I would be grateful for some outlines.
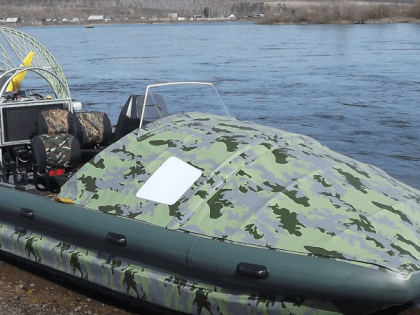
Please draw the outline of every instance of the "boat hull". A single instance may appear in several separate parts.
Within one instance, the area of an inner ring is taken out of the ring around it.
[[[304,310],[318,305],[314,310],[319,314],[351,314],[349,306],[356,301],[364,303],[358,306],[358,314],[363,314],[393,304],[400,304],[413,300],[417,277],[398,279],[394,274],[341,262],[228,243],[170,230],[136,221],[57,202],[41,196],[0,187],[0,240],[1,250],[121,293],[165,307],[192,314],[242,314],[259,312],[273,314],[289,314],[284,311],[293,309],[294,314],[303,314]],[[266,266],[270,272],[267,279],[259,279],[238,274],[237,265],[242,262]],[[110,232],[126,236],[126,246],[121,246],[108,242],[106,236]],[[33,216],[22,215],[22,209],[33,210]],[[300,301],[298,308],[295,301]]]

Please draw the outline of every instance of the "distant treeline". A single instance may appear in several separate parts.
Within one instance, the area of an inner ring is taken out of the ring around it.
[[[402,3],[398,2],[390,3],[380,3],[382,2],[358,4],[356,2],[344,0],[333,0],[331,1],[297,7],[292,7],[282,6],[272,7],[263,18],[258,21],[258,23],[265,24],[292,23],[290,24],[301,23],[317,24],[330,23],[352,23],[363,24],[367,22],[381,21],[398,22],[420,22],[420,0],[414,3]]]
[[[9,17],[12,13],[18,17],[27,19],[34,18],[55,18],[72,17],[85,18],[90,15],[94,14],[99,15],[104,15],[108,17],[124,17],[135,18],[156,16],[161,17],[170,12],[188,16],[198,15],[206,13],[211,17],[225,17],[231,14],[247,14],[264,13],[267,7],[263,2],[256,2],[244,0],[232,0],[228,1],[220,0],[0,0],[3,18]]]

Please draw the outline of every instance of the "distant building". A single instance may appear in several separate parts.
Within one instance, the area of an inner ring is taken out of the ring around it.
[[[232,14],[228,16],[228,19],[233,20],[237,20],[237,16],[233,14]]]
[[[6,23],[17,23],[19,19],[20,18],[15,17],[13,18],[8,18],[6,19]]]
[[[173,20],[177,20],[178,16],[178,13],[169,13],[168,15],[168,19],[169,18]]]
[[[194,15],[194,20],[204,20],[204,19],[203,15]]]
[[[104,15],[92,15],[88,17],[87,21],[93,21],[102,20],[104,19]]]

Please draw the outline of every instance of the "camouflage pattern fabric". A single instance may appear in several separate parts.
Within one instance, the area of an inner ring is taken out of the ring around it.
[[[376,167],[364,164],[332,151],[315,140],[309,137],[234,119],[198,113],[168,116],[148,125],[142,130],[130,134],[100,153],[63,186],[59,197],[72,199],[77,205],[131,219],[143,221],[169,229],[177,230],[248,246],[255,246],[306,255],[326,257],[372,268],[385,268],[409,277],[411,272],[420,270],[420,223],[419,191],[394,179]],[[172,207],[135,197],[137,192],[164,161],[173,155],[203,171],[202,175]]]
[[[71,113],[67,110],[61,109],[54,109],[50,110],[46,110],[41,112],[44,118],[48,128],[48,132],[49,134],[53,134],[68,133],[69,129],[68,116]]]
[[[265,297],[250,293],[239,292],[192,281],[117,260],[103,252],[99,253],[65,243],[55,239],[17,228],[7,224],[0,222],[0,250],[11,253],[18,256],[47,266],[65,273],[130,296],[134,298],[150,302],[168,308],[191,314],[214,315],[252,314],[289,315],[309,314],[314,315],[327,315],[342,314],[339,307],[328,301],[307,299],[303,300],[287,300],[280,296]],[[348,313],[360,315],[367,314],[379,308],[373,306],[369,306],[363,311]]]
[[[94,111],[92,112],[81,112],[75,113],[81,124],[83,128],[83,138],[82,145],[90,145],[103,142],[104,132],[104,112]]]
[[[71,160],[71,147],[74,140],[74,136],[69,134],[46,134],[39,136],[43,143],[45,148],[46,158],[46,165],[53,168],[60,167],[68,168]]]

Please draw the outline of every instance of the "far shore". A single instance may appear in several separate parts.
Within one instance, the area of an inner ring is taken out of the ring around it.
[[[0,27],[20,28],[25,27],[63,27],[82,26],[86,28],[92,28],[110,25],[143,25],[182,24],[195,24],[218,23],[237,23],[252,22],[258,24],[294,25],[326,24],[335,24],[339,25],[343,24],[390,24],[407,23],[418,24],[420,23],[420,19],[408,18],[385,18],[368,20],[358,21],[360,20],[348,21],[343,20],[326,23],[323,23],[300,21],[293,22],[289,21],[270,23],[265,23],[263,19],[249,18],[242,18],[237,20],[215,19],[210,21],[206,20],[194,21],[169,21],[165,20],[145,21],[134,20],[130,21],[86,22],[86,21],[75,23],[73,22],[69,23],[57,22],[39,23],[35,24],[31,23],[22,23],[0,24]]]
[[[270,2],[270,9],[261,21],[257,22],[263,24],[367,24],[390,23],[420,23],[420,1],[412,3],[402,2],[371,2],[361,1],[333,0],[329,1],[315,0],[316,1],[305,0],[299,1],[288,0],[281,2]]]
[[[77,18],[83,12],[77,11],[66,13],[67,18],[47,19],[34,16],[31,18],[19,17],[15,23],[7,23],[5,18],[0,26],[13,27],[48,26],[80,26],[91,27],[107,25],[126,24],[173,24],[196,23],[252,22],[259,24],[375,24],[398,23],[420,23],[420,0],[414,3],[406,2],[412,0],[400,0],[400,2],[374,2],[359,0],[355,1],[345,0],[287,0],[283,1],[273,0],[264,3],[264,12],[256,13],[225,13],[229,16],[221,17],[207,17],[203,15],[183,15],[176,13],[161,13],[157,15],[143,16],[139,13],[129,17],[125,16],[116,17],[112,15],[99,15],[93,20],[85,14],[83,18]],[[97,12],[103,12],[99,8]]]

